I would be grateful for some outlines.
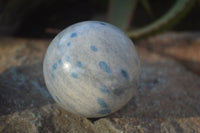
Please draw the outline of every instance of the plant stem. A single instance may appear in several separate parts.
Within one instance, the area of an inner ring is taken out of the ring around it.
[[[176,24],[188,13],[195,1],[196,0],[177,0],[173,7],[162,17],[160,18],[156,21],[151,24],[137,30],[135,30],[127,32],[127,35],[131,38],[135,39],[139,39],[142,38],[147,37],[154,34],[159,33],[162,31],[170,28]]]

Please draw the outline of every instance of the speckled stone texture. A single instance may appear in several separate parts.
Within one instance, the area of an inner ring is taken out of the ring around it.
[[[90,117],[100,117],[105,116],[118,110],[126,104],[132,97],[134,93],[136,93],[138,86],[140,71],[140,66],[137,52],[133,43],[121,30],[107,23],[96,21],[85,21],[70,26],[65,29],[54,38],[47,50],[44,61],[44,76],[47,87],[52,96],[59,105],[70,112],[81,116]]]
[[[58,106],[50,96],[45,86],[42,74],[42,62],[47,47],[50,42],[49,40],[33,40],[21,39],[1,38],[0,41],[0,93],[0,133],[13,133],[17,132],[22,133],[75,133],[79,132],[84,133],[134,133],[132,132],[141,133],[196,133],[200,132],[200,79],[197,73],[192,73],[194,72],[180,64],[171,57],[165,57],[153,52],[153,50],[143,46],[138,46],[137,49],[140,54],[142,72],[141,70],[142,78],[139,91],[130,101],[125,107],[115,113],[103,118],[97,119],[88,119],[71,114]],[[156,45],[168,43],[164,40],[170,41],[170,44],[176,43],[180,41],[178,40],[173,41],[170,36],[166,35],[169,39],[162,40],[162,35],[159,40]],[[193,38],[188,41],[188,38],[184,37],[185,41],[181,40],[181,41],[190,46],[192,41],[198,43],[199,38],[196,40]],[[135,43],[138,44],[145,43],[145,39],[144,41]],[[173,37],[181,35],[174,33]],[[187,51],[188,47],[186,47],[185,51]],[[199,56],[195,56],[196,58],[200,58]],[[184,49],[183,45],[181,48]]]

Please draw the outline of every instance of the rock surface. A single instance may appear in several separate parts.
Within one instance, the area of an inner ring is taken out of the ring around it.
[[[174,59],[191,71],[199,75],[200,75],[200,34],[199,32],[195,33],[189,33],[187,32],[178,34],[173,32],[168,32],[170,33],[163,34],[149,39],[144,41],[139,42],[140,46],[144,47],[153,52],[155,52],[162,55],[170,57]]]
[[[139,133],[157,132],[170,133],[187,133],[192,132],[196,133],[200,131],[200,77],[195,73],[193,73],[181,64],[170,57],[166,57],[158,52],[141,45],[137,47],[140,56],[142,69],[140,88],[134,95],[134,96],[127,105],[117,112],[103,118],[97,119],[89,119],[71,114],[59,107],[53,100],[47,90],[44,83],[42,71],[42,62],[46,48],[47,48],[50,41],[48,40],[34,40],[20,39],[2,38],[0,41],[0,73],[0,133],[75,133],[79,132],[84,133],[130,133],[134,132]],[[145,44],[145,41],[144,41],[139,44]],[[162,44],[162,40],[158,43]],[[197,59],[200,60],[199,56]]]

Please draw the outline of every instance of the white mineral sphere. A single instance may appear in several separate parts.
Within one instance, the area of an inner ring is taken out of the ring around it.
[[[137,88],[140,72],[140,68],[138,55],[133,43],[120,29],[110,24],[97,21],[85,21],[72,25],[65,29],[54,38],[47,50],[44,61],[43,67],[45,82],[50,93],[56,102],[63,108],[70,112],[81,116],[90,117],[100,117],[105,116],[118,110],[123,106],[131,99]]]

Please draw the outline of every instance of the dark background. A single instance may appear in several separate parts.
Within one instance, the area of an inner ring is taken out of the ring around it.
[[[37,0],[33,1],[29,0],[28,1],[22,0],[20,2],[16,0],[0,0],[0,35],[3,36],[32,37],[30,38],[50,38],[55,36],[56,32],[54,33],[48,31],[49,28],[57,31],[61,30],[72,24],[82,21],[89,20],[98,20],[107,21],[107,16],[109,9],[109,0]],[[150,17],[141,4],[138,4],[133,19],[131,27],[134,29],[135,28],[141,27],[157,19],[161,16],[168,11],[175,1],[173,0],[164,1],[156,0],[150,0],[151,6],[153,12],[154,18]],[[175,26],[172,30],[181,31],[196,31],[200,30],[200,13],[199,9],[200,5],[200,2],[196,2],[195,6],[193,8],[189,13],[179,24]],[[10,7],[7,5],[12,5]],[[11,8],[8,10],[7,8]]]

